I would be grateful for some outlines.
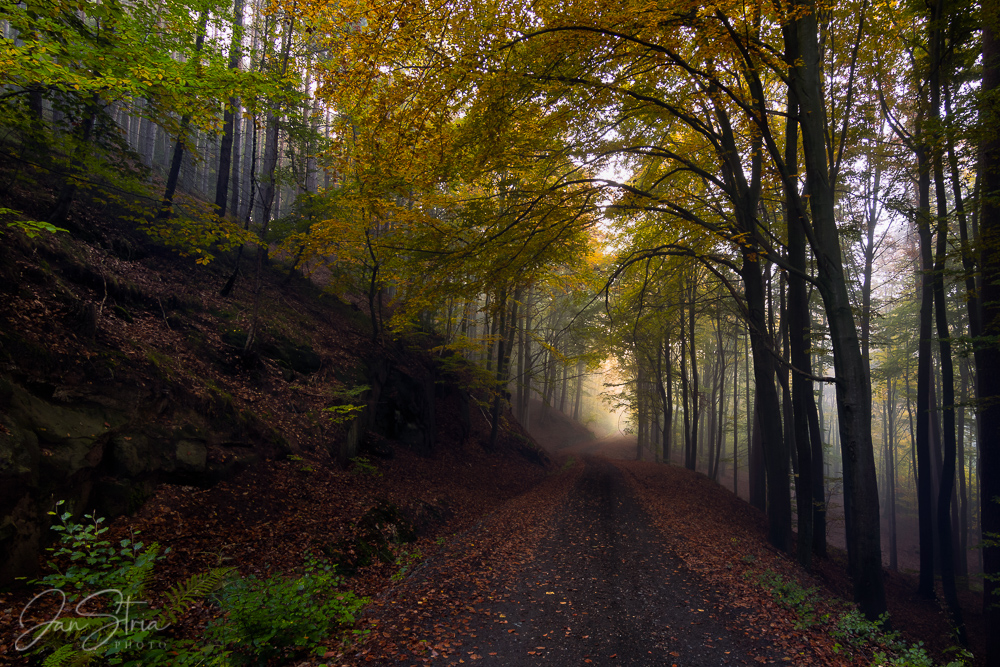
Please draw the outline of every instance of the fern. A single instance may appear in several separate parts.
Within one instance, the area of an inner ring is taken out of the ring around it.
[[[82,617],[70,616],[59,619],[59,625],[54,629],[52,625],[45,623],[35,629],[30,646],[38,645],[41,650],[58,645],[59,649],[52,656],[56,655],[68,647],[73,648],[81,637],[88,637],[109,623],[104,616],[96,617]],[[93,638],[95,643],[101,640],[98,638]]]
[[[135,599],[142,596],[152,578],[156,561],[159,560],[160,544],[152,543],[129,565],[120,569],[124,591],[128,591]]]
[[[165,596],[166,601],[160,612],[160,617],[168,624],[174,624],[177,620],[191,605],[207,596],[221,587],[225,581],[235,572],[234,568],[217,568],[207,572],[196,574],[169,589]],[[165,623],[160,627],[166,627]]]
[[[93,654],[78,650],[71,644],[64,644],[46,658],[42,667],[77,667],[85,665],[92,661]]]

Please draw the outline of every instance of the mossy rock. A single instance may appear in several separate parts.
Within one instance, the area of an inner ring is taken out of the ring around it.
[[[237,327],[229,327],[221,332],[220,337],[224,344],[233,348],[242,350],[246,342],[247,336],[247,332]]]
[[[413,542],[417,539],[416,531],[411,523],[401,512],[395,504],[384,501],[380,501],[377,506],[371,509],[363,516],[358,525],[364,535],[369,535],[374,539],[376,534],[381,536],[388,542],[399,544]]]
[[[132,313],[127,309],[123,307],[118,305],[114,305],[111,310],[116,317],[128,323],[132,323],[134,320]]]
[[[357,524],[358,534],[352,539],[346,539],[323,547],[322,551],[337,565],[338,571],[346,575],[353,576],[359,568],[371,565],[377,560],[387,564],[395,561],[395,554],[391,545],[413,542],[417,536],[413,524],[402,514],[397,506],[385,501],[380,501],[378,505],[366,512]]]
[[[294,342],[282,336],[277,336],[272,340],[264,343],[261,347],[261,352],[264,356],[272,359],[289,369],[300,374],[307,375],[318,371],[322,366],[322,359],[311,346]]]

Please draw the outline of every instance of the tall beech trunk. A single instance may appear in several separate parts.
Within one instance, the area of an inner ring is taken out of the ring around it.
[[[957,452],[955,412],[954,373],[948,321],[944,276],[947,250],[948,208],[940,143],[936,141],[932,159],[937,203],[937,243],[933,279],[934,305],[941,369],[942,394],[943,458],[937,503],[942,589],[951,614],[957,638],[962,645],[967,645],[967,635],[956,588],[951,509],[951,504],[954,487]],[[934,67],[931,71],[931,114],[935,126],[939,125],[940,95],[940,68]],[[939,28],[931,28],[932,58],[936,61],[944,40]],[[943,0],[935,3],[936,20],[931,23],[940,24]]]
[[[984,574],[983,616],[986,628],[1000,628],[1000,538],[1000,466],[1000,372],[1000,350],[995,337],[1000,334],[1000,132],[995,131],[1000,125],[1000,0],[983,0],[979,8],[983,23],[983,63],[981,120],[983,129],[980,174],[982,190],[979,255],[981,282],[980,298],[984,336],[974,340],[979,412],[979,467],[981,526],[983,536],[993,538],[983,544],[982,555]],[[986,665],[1000,665],[1000,631],[987,632]]]
[[[798,474],[796,478],[796,496],[798,517],[797,558],[800,564],[808,570],[811,566],[811,556],[815,549],[814,533],[816,521],[814,484],[821,484],[822,478],[814,482],[815,467],[811,459],[816,449],[811,441],[812,433],[809,424],[809,409],[815,411],[812,380],[802,374],[811,374],[809,299],[805,278],[793,271],[788,273],[788,327],[790,363],[799,372],[792,372],[792,390],[793,416],[791,428],[798,458]],[[806,239],[802,220],[798,219],[796,207],[786,205],[786,222],[788,233],[787,255],[789,264],[803,275],[806,271]],[[785,161],[787,165],[797,165],[798,124],[793,110],[786,122],[786,144]],[[788,109],[797,110],[798,104],[794,90],[789,88]],[[794,201],[794,194],[785,200]]]
[[[726,397],[726,352],[722,332],[722,319],[720,313],[717,319],[717,340],[718,356],[717,361],[718,365],[716,383],[718,387],[718,397],[714,405],[715,453],[711,476],[714,481],[719,481],[723,445],[724,441],[724,420]]]
[[[917,465],[917,490],[920,568],[917,594],[926,599],[934,599],[934,561],[933,466],[931,448],[932,426],[931,413],[934,409],[931,399],[933,376],[931,342],[932,334],[934,288],[930,272],[933,264],[930,222],[930,166],[926,147],[920,144],[916,149],[918,168],[918,201],[917,222],[921,273],[919,277],[920,295],[919,327],[918,331],[917,410],[915,450]]]
[[[852,578],[855,600],[868,619],[874,620],[887,610],[882,576],[880,521],[877,510],[879,499],[871,427],[871,394],[870,377],[865,367],[845,275],[835,214],[835,184],[831,178],[826,143],[826,110],[821,73],[822,65],[818,39],[817,8],[813,0],[799,3],[806,12],[793,21],[795,41],[792,81],[798,100],[803,152],[809,188],[809,206],[812,216],[811,242],[817,266],[817,284],[827,315],[834,358],[844,480],[846,539],[848,550],[848,568]]]
[[[686,456],[685,464],[688,469],[695,470],[697,465],[698,444],[698,433],[700,405],[699,400],[699,382],[696,347],[696,337],[695,333],[696,311],[695,300],[697,292],[696,278],[692,274],[688,288],[689,309],[688,313],[689,323],[689,331],[688,340],[690,348],[691,387],[690,396],[692,417],[691,422],[691,435],[689,443],[689,449]]]
[[[568,385],[569,373],[567,364],[563,363],[559,409],[564,415],[566,411],[566,401],[568,390]]]
[[[745,250],[741,270],[747,302],[747,312],[756,387],[756,412],[761,434],[761,444],[766,474],[766,502],[770,543],[778,549],[787,552],[790,546],[791,530],[791,506],[789,484],[789,453],[786,448],[781,420],[781,409],[775,384],[775,372],[765,315],[765,298],[763,277],[758,254]]]
[[[524,406],[525,384],[526,337],[527,313],[530,308],[531,293],[529,289],[528,300],[528,305],[518,318],[518,335],[517,379],[515,397],[515,413],[522,426],[526,427]]]
[[[673,369],[670,356],[669,328],[665,328],[662,350],[666,368],[666,385],[663,399],[665,403],[664,413],[663,436],[664,462],[671,463],[674,429],[673,400]]]
[[[960,400],[961,406],[957,415],[958,455],[959,507],[959,547],[957,551],[956,570],[956,576],[964,579],[964,586],[968,589],[968,551],[969,515],[968,492],[966,481],[966,454],[965,450],[966,410],[970,397],[969,386],[968,359],[963,359],[959,361],[960,375]]]
[[[687,331],[684,313],[682,308],[680,320],[680,357],[681,395],[683,418],[683,466],[689,467],[692,434],[690,426],[691,418],[689,400],[689,388],[687,364]]]
[[[240,106],[240,99],[236,97],[236,106],[234,110],[234,121],[230,161],[231,163],[231,174],[229,187],[230,195],[228,209],[231,214],[238,219],[240,218],[240,206],[242,185],[241,172],[242,157],[241,153],[243,129],[245,122],[241,115]]]
[[[221,218],[225,217],[227,212],[229,184],[231,177],[235,185],[237,182],[231,173],[231,166],[235,134],[235,120],[238,113],[239,98],[230,95],[223,117],[223,132],[219,149],[219,157],[215,198],[215,206],[217,215]],[[244,0],[234,0],[234,9],[233,32],[230,49],[228,66],[230,70],[238,70],[241,58],[243,7]]]
[[[645,395],[645,369],[639,361],[641,358],[637,350],[634,355],[637,361],[636,388],[637,424],[637,442],[636,461],[642,461],[642,456],[643,448],[647,446],[648,431],[647,410],[647,403]]]
[[[499,338],[497,342],[497,359],[496,382],[497,387],[492,410],[492,420],[488,449],[494,451],[497,445],[499,434],[499,426],[501,407],[507,396],[507,380],[509,364],[509,351],[513,342],[514,330],[512,323],[516,321],[520,296],[520,288],[515,289],[509,314],[507,308],[508,295],[506,287],[502,287],[498,298],[499,324]]]
[[[98,98],[96,94],[85,108],[85,117],[78,127],[77,141],[70,167],[70,174],[63,183],[53,208],[46,218],[48,222],[54,225],[64,225],[76,192],[77,185],[74,175],[83,171],[83,159],[89,148],[89,144],[100,110]]]
[[[669,463],[670,459],[670,447],[668,427],[669,418],[668,413],[669,407],[663,373],[663,357],[665,339],[660,340],[657,345],[655,368],[656,368],[656,385],[657,393],[660,399],[661,407],[661,413],[663,416],[663,422],[661,425],[660,446],[660,460],[665,463]],[[665,329],[663,336],[665,338],[667,334]],[[669,358],[667,362],[669,366]]]
[[[732,415],[733,437],[732,442],[732,458],[733,466],[732,470],[733,478],[733,493],[738,497],[738,491],[739,487],[738,482],[739,463],[738,452],[738,413],[739,385],[738,381],[739,367],[739,355],[740,343],[739,338],[734,336],[733,380],[732,391],[733,412]]]
[[[966,311],[968,318],[968,329],[970,338],[974,339],[982,335],[981,313],[978,293],[975,283],[975,263],[970,246],[967,217],[955,147],[954,131],[953,124],[948,124],[946,144],[952,194],[959,231],[961,257],[964,273]],[[964,406],[958,414],[958,473],[960,506],[959,511],[959,548],[957,552],[956,576],[968,578],[967,558],[968,550],[968,502],[965,478],[964,421],[965,413]],[[960,365],[963,405],[968,403],[968,389],[967,364],[964,360]],[[944,84],[943,89],[946,114],[949,119],[953,117],[951,106],[951,87]]]
[[[717,106],[713,109],[718,132],[716,142],[721,149],[717,154],[722,166],[722,173],[734,205],[734,223],[743,239],[740,244],[741,264],[738,272],[742,280],[746,309],[745,314],[754,366],[756,393],[755,427],[760,427],[760,448],[766,471],[766,485],[755,479],[751,489],[752,501],[756,487],[766,486],[766,509],[769,526],[769,542],[778,549],[788,552],[791,535],[791,502],[789,484],[789,453],[785,445],[781,420],[781,409],[775,384],[775,372],[773,356],[773,340],[766,320],[767,294],[764,285],[764,271],[762,267],[761,228],[758,217],[761,191],[762,159],[761,138],[755,138],[750,156],[749,181],[741,159],[744,152],[738,146],[730,119],[724,107]],[[757,477],[751,460],[751,478]]]
[[[160,220],[169,219],[173,214],[173,201],[179,182],[186,144],[189,139],[188,135],[191,121],[191,115],[182,115],[178,135],[175,141],[164,192],[156,218]],[[207,12],[203,10],[199,15],[198,24],[198,33],[196,39],[194,52],[197,59],[204,44],[208,16]]]
[[[576,422],[581,420],[581,412],[583,388],[583,382],[585,367],[585,363],[581,358],[577,363],[577,372],[575,398],[573,413],[573,418]]]
[[[886,445],[886,475],[889,542],[889,567],[893,572],[898,571],[897,527],[896,514],[896,474],[895,451],[895,434],[896,430],[895,409],[896,395],[894,378],[889,378],[887,382],[885,407],[886,417],[885,439]]]

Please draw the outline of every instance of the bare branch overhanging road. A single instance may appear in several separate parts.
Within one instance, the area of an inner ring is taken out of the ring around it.
[[[383,664],[432,664],[561,665],[675,665],[679,667],[754,664],[756,660],[775,660],[759,630],[735,629],[734,617],[726,612],[725,591],[713,591],[698,574],[689,571],[650,525],[648,516],[633,497],[618,467],[604,459],[586,458],[583,471],[553,515],[547,532],[534,549],[534,557],[513,572],[503,588],[481,596],[474,615],[442,644],[427,643],[428,650],[379,662]],[[467,576],[436,583],[447,598],[468,598],[477,594],[459,583],[477,575],[466,571]],[[439,609],[420,620],[426,627],[448,621],[448,613]],[[434,566],[419,575],[431,579],[422,583],[433,592]]]

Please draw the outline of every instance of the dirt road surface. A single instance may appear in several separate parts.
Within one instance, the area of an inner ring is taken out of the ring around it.
[[[589,458],[539,486],[556,485],[572,473],[573,479],[554,507],[538,508],[537,521],[528,516],[536,505],[528,502],[517,517],[527,521],[524,530],[538,535],[523,548],[530,552],[522,559],[490,541],[498,526],[484,525],[452,545],[450,552],[431,559],[379,606],[375,646],[356,656],[360,664],[629,665],[663,665],[692,666],[756,664],[776,659],[758,632],[741,629],[726,610],[725,591],[715,591],[697,574],[687,569],[650,525],[649,518],[633,497],[619,469],[607,459]],[[458,568],[448,564],[456,553],[467,558]],[[400,620],[396,613],[409,607],[416,611]],[[494,559],[502,555],[514,567],[506,567]],[[473,559],[467,556],[487,544]]]

